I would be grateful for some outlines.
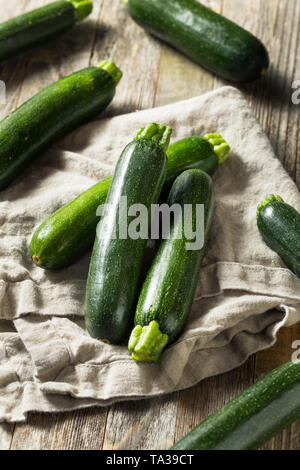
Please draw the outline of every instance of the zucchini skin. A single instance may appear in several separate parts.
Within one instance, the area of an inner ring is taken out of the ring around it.
[[[192,136],[177,141],[170,145],[167,150],[168,166],[167,178],[165,182],[162,198],[171,190],[172,185],[181,172],[189,169],[196,168],[200,169],[210,175],[213,176],[219,167],[219,161],[218,157],[209,141],[202,137]],[[179,167],[178,162],[182,162],[183,165]]]
[[[271,372],[201,423],[170,449],[175,450],[256,450],[287,426],[300,417],[300,363],[288,362]]]
[[[105,202],[111,181],[111,177],[99,182],[81,194],[68,204],[53,214],[38,227],[33,236],[30,247],[31,256],[38,266],[45,269],[60,269],[70,264],[87,251],[94,242],[97,225],[100,219],[96,214],[97,208]],[[219,167],[218,158],[211,143],[207,140],[201,137],[194,136],[183,139],[172,144],[167,148],[168,167],[166,180],[164,184],[162,197],[166,199],[175,178],[183,171],[189,168],[198,168],[212,175]]]
[[[0,24],[0,61],[7,59],[60,34],[68,30],[79,20],[76,7],[71,1],[66,1],[63,0],[54,2],[21,15]],[[92,2],[86,2],[86,6],[90,5],[87,14],[92,10]]]
[[[271,195],[259,206],[257,216],[257,224],[263,239],[268,246],[277,253],[288,267],[291,270],[300,278],[300,214],[291,206],[287,204],[278,196]]]
[[[182,208],[186,204],[191,204],[193,208],[193,231],[196,227],[195,220],[195,210],[196,204],[204,204],[204,246],[198,250],[186,250],[187,240],[178,223],[173,220],[171,224],[170,237],[162,240],[157,253],[151,266],[141,290],[136,310],[134,321],[137,328],[147,326],[154,322],[158,324],[161,333],[168,336],[168,344],[175,341],[184,328],[193,300],[202,262],[205,252],[213,214],[214,202],[213,184],[210,176],[198,169],[191,169],[182,173],[174,182],[168,200],[167,205],[179,204]],[[136,347],[132,351],[134,360],[146,360],[135,357]]]
[[[115,94],[116,83],[108,72],[99,67],[90,67],[74,73],[45,88],[22,105],[0,122],[0,190],[4,189],[41,153],[57,140],[83,123],[95,117],[108,106]]]
[[[126,196],[128,208],[135,203],[143,204],[149,210],[152,204],[157,202],[166,175],[167,161],[165,153],[159,145],[149,140],[139,139],[128,144],[123,151],[116,167],[107,198],[106,203],[112,205],[104,214],[104,218],[108,217],[107,224],[100,223],[96,237],[92,254],[87,284],[85,306],[85,322],[87,330],[92,337],[104,340],[109,343],[118,344],[124,340],[129,330],[136,301],[140,276],[147,240],[143,239],[134,240],[129,237],[121,239],[117,226],[115,239],[108,227],[112,228],[116,226],[119,215],[118,204],[122,196]],[[127,228],[132,218],[127,216]]]
[[[234,82],[248,82],[260,78],[269,66],[269,59],[267,51],[263,44],[249,32],[203,5],[195,0],[128,0],[128,12],[140,26],[177,49],[200,65],[219,76]]]

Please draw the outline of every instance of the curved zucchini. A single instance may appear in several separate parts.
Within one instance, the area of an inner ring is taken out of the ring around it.
[[[193,300],[201,266],[204,255],[212,219],[213,207],[213,184],[210,176],[198,169],[192,169],[184,172],[174,181],[168,200],[168,207],[178,203],[181,208],[186,210],[185,205],[191,205],[193,210],[192,215],[192,228],[193,232],[201,230],[196,222],[196,205],[204,205],[204,229],[204,242],[203,247],[196,250],[187,248],[188,239],[186,235],[186,219],[182,224],[182,217],[174,217],[170,230],[170,235],[162,241],[141,290],[134,319],[135,325],[129,340],[128,348],[134,360],[148,362],[156,362],[167,344],[174,342],[184,328]]]
[[[254,450],[259,448],[287,426],[300,417],[300,363],[287,362],[258,381],[233,400],[201,423],[172,447],[172,450]]]
[[[128,0],[128,11],[132,18],[140,25],[154,35],[168,43],[208,70],[224,78],[234,82],[248,82],[260,78],[265,72],[269,65],[269,58],[265,47],[255,36],[224,17],[216,13],[195,0]]]
[[[168,147],[171,129],[155,124],[150,124],[146,129],[142,129],[137,135],[134,141],[127,145],[123,151],[117,164],[108,194],[102,220],[99,224],[92,254],[87,284],[85,306],[85,322],[87,329],[91,336],[115,344],[121,343],[127,334],[131,323],[132,313],[134,309],[147,239],[140,238],[134,239],[128,235],[128,228],[133,218],[128,215],[128,211],[124,212],[120,204],[125,196],[128,209],[135,204],[142,204],[150,212],[151,205],[157,202],[165,179],[167,167],[167,161],[164,149]],[[126,230],[125,235],[120,224],[120,217]]]
[[[85,252],[94,242],[97,225],[100,219],[96,214],[97,208],[105,202],[111,181],[111,177],[99,182],[81,194],[68,204],[53,214],[38,227],[33,236],[30,248],[31,256],[36,265],[46,269],[59,269],[68,265],[74,261]],[[230,147],[220,134],[209,134],[204,137],[189,137],[178,141],[170,145],[167,150],[168,166],[167,175],[162,194],[168,193],[175,178],[184,170],[190,168],[198,168],[212,175],[216,171],[220,164],[224,163],[229,155]]]
[[[60,34],[71,28],[77,21],[81,21],[89,15],[93,8],[93,4],[91,0],[63,0],[51,3],[42,7],[11,19],[5,22],[0,24],[0,61],[5,60]]]
[[[122,75],[120,71],[113,62],[104,61],[99,67],[90,67],[74,73],[49,86],[34,96],[0,122],[0,190],[6,188],[22,171],[30,162],[54,142],[86,121],[95,117],[106,108],[114,97],[116,86]]]
[[[267,245],[279,255],[288,267],[300,278],[300,214],[291,206],[285,203],[280,196],[269,195],[258,207],[257,212],[257,225],[262,236]]]

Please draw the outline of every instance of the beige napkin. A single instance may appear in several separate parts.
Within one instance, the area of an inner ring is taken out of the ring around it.
[[[300,321],[300,282],[262,241],[256,226],[256,205],[269,193],[277,193],[300,211],[300,197],[297,189],[275,156],[268,140],[240,92],[229,86],[199,97],[164,107],[92,122],[68,136],[40,158],[21,178],[0,195],[0,316],[0,421],[23,421],[29,411],[60,411],[95,405],[108,405],[115,401],[149,397],[189,387],[207,377],[228,371],[240,365],[252,354],[273,344],[280,327]],[[83,257],[70,267],[59,272],[43,271],[32,264],[28,250],[33,230],[49,215],[100,179],[112,174],[120,152],[140,127],[154,121],[170,125],[174,128],[173,139],[219,131],[232,146],[231,156],[215,176],[216,207],[210,242],[201,272],[195,299],[186,329],[177,342],[167,349],[158,364],[136,364],[131,360],[126,347],[113,346],[91,339],[84,329],[83,304],[90,253]]]

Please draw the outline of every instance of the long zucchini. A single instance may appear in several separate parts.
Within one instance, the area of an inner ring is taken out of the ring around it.
[[[146,362],[156,362],[167,344],[174,342],[184,328],[193,300],[200,270],[206,247],[212,219],[213,207],[213,184],[210,176],[198,169],[192,169],[184,172],[174,181],[168,200],[168,206],[178,205],[185,211],[189,204],[192,209],[190,216],[193,232],[203,230],[204,238],[203,246],[196,249],[191,249],[186,245],[190,241],[186,234],[186,217],[179,215],[172,220],[169,236],[163,239],[148,273],[140,293],[134,320],[136,326],[133,330],[129,339],[128,348],[134,360]],[[198,227],[197,216],[196,205],[204,205],[204,226]]]
[[[260,78],[265,72],[269,65],[269,58],[265,47],[256,37],[236,24],[211,10],[195,0],[128,0],[128,11],[132,18],[140,25],[152,34],[168,43],[186,55],[197,63],[223,78],[236,82],[248,82]]]
[[[108,106],[115,94],[116,85],[123,75],[113,62],[104,61],[99,67],[90,67],[74,73],[49,86],[34,96],[0,122],[0,190],[6,188],[23,170],[31,161],[57,140],[86,121],[95,117]]]
[[[71,28],[75,23],[84,19],[92,12],[93,4],[91,0],[63,0],[54,2],[19,16],[13,18],[5,22],[0,24],[0,61],[7,59],[60,34]]]
[[[60,209],[43,222],[34,233],[30,247],[31,257],[36,265],[46,269],[60,269],[70,264],[89,249],[95,238],[96,227],[99,221],[100,217],[96,215],[97,208],[105,202],[111,181],[111,177],[99,182],[81,194],[68,204]],[[178,174],[186,169],[196,167],[212,175],[220,165],[225,162],[229,154],[230,148],[220,134],[209,134],[204,137],[189,137],[176,142],[170,145],[167,150],[168,163],[167,178],[164,185],[163,194],[168,193],[171,185]]]
[[[147,128],[141,130],[133,141],[126,146],[120,157],[110,186],[102,219],[98,227],[91,259],[86,291],[85,312],[85,321],[87,329],[91,336],[115,344],[121,343],[125,338],[129,329],[136,300],[138,287],[147,240],[143,238],[134,239],[127,231],[133,218],[126,209],[122,209],[121,204],[125,197],[128,210],[135,204],[142,204],[150,213],[151,205],[157,203],[166,176],[167,166],[167,158],[164,150],[168,146],[171,133],[171,128],[151,123]],[[120,224],[120,218],[126,230],[125,235]]]
[[[300,214],[291,206],[285,203],[280,196],[269,195],[258,207],[257,212],[257,225],[262,236],[267,245],[278,254],[289,268],[300,278]]]
[[[259,448],[266,442],[294,421],[300,418],[300,362],[288,362],[271,372],[253,385],[233,400],[201,423],[172,447],[172,450],[254,450]]]

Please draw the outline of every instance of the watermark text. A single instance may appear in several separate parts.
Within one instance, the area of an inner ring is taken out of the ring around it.
[[[174,239],[184,239],[186,243],[186,250],[193,251],[202,249],[204,245],[204,204],[185,204],[183,205],[176,203],[170,206],[167,204],[152,204],[150,210],[144,204],[133,204],[128,207],[127,196],[122,196],[117,206],[107,203],[98,207],[96,215],[101,217],[101,221],[97,227],[97,236],[101,238],[106,237],[108,233],[112,239],[118,239],[123,240],[129,238],[133,240],[143,239],[145,240]]]

